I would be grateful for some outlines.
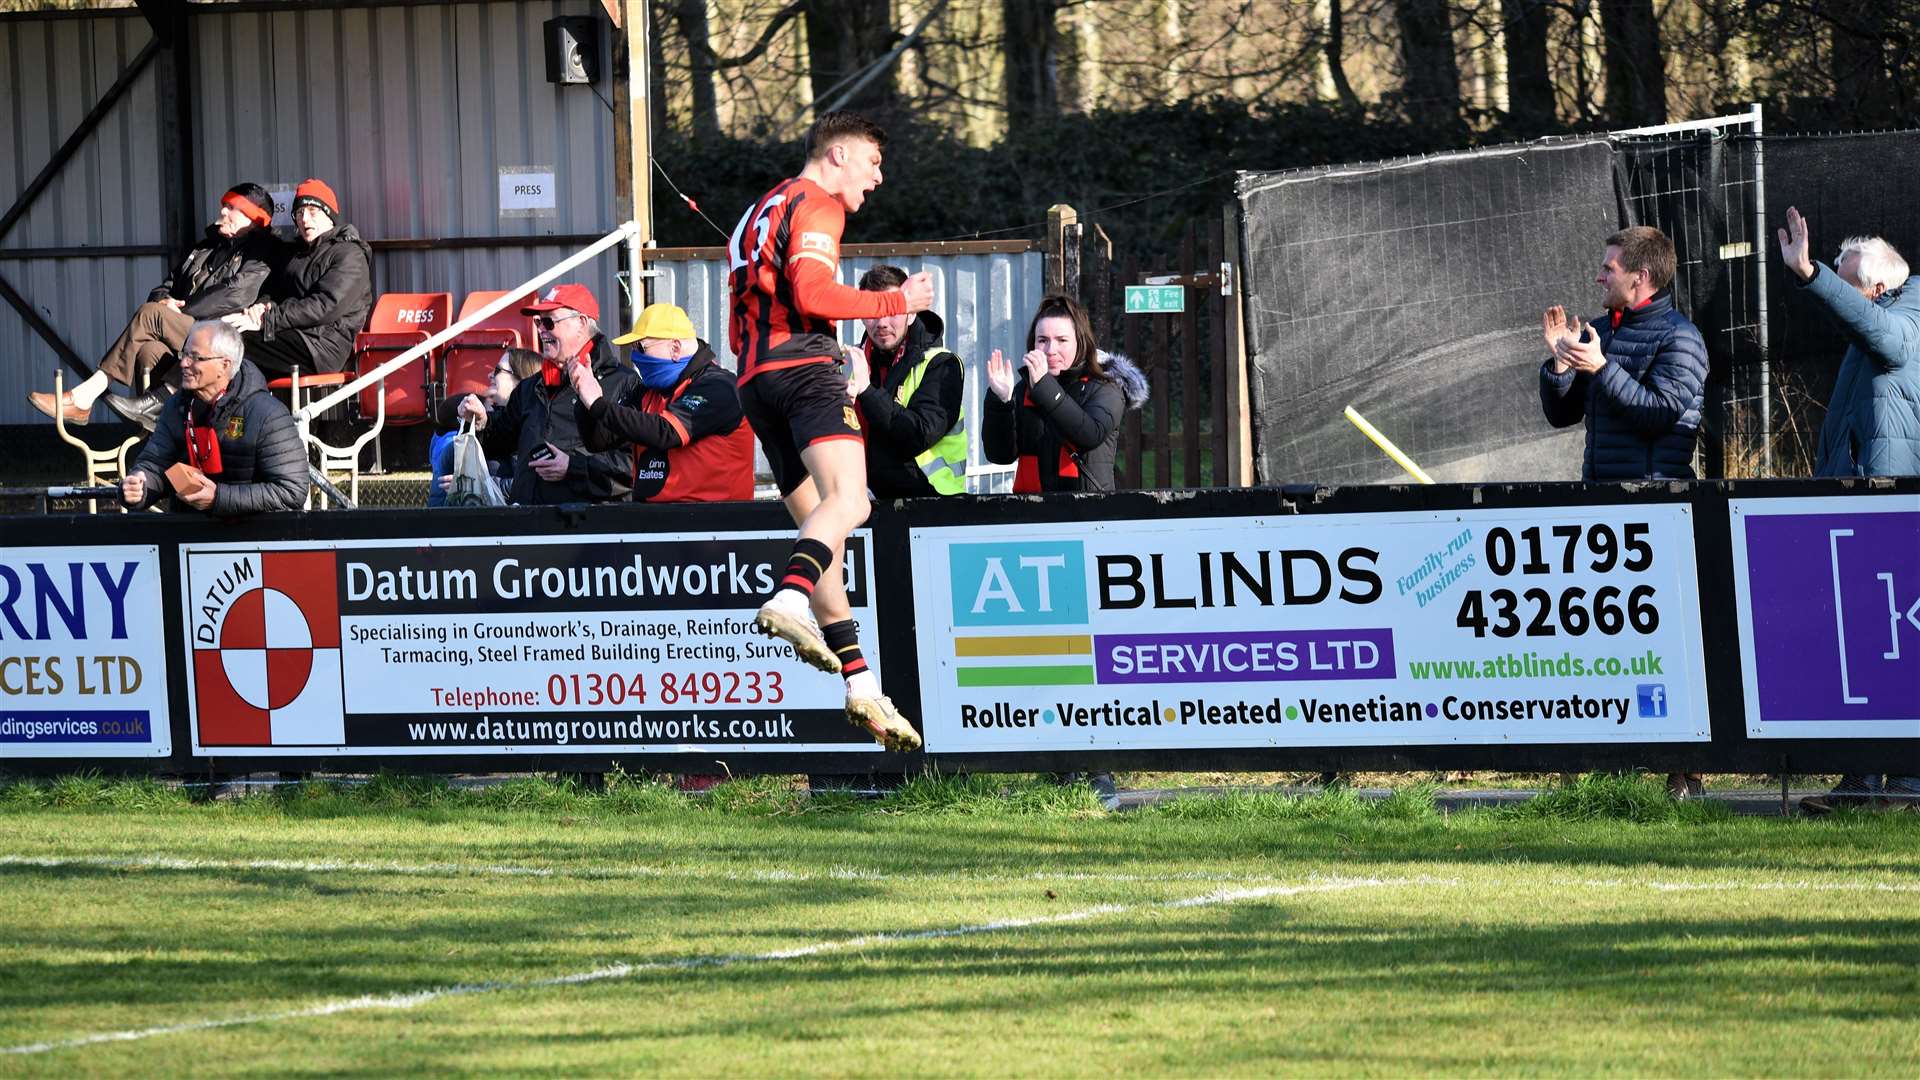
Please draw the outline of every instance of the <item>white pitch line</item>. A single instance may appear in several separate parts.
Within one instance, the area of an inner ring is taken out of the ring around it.
[[[47,869],[81,868],[176,871],[281,871],[307,873],[387,873],[416,876],[520,876],[546,878],[674,878],[787,883],[819,880],[884,882],[958,879],[988,883],[1021,882],[1060,882],[1124,883],[1181,882],[1258,883],[1283,881],[1279,876],[1238,874],[1227,872],[1189,872],[1154,874],[1039,872],[1007,875],[983,874],[968,871],[895,874],[850,867],[833,867],[818,871],[775,868],[756,870],[715,870],[700,868],[639,866],[560,868],[445,862],[414,864],[395,862],[326,860],[221,859],[160,855],[122,856],[90,855],[56,856],[0,855],[0,867],[19,866]]]
[[[373,861],[235,860],[158,855],[136,856],[43,856],[0,855],[0,867],[131,869],[184,872],[277,871],[308,873],[386,873],[410,876],[503,876],[548,879],[670,879],[788,883],[823,880],[877,882],[959,881],[985,884],[1078,882],[1095,884],[1200,883],[1259,885],[1284,881],[1280,876],[1199,871],[1156,874],[1069,872],[1036,872],[1025,874],[995,874],[966,871],[895,874],[852,867],[831,867],[820,871],[777,868],[754,870],[720,870],[686,867],[617,866],[573,868],[442,862],[417,864]],[[1670,882],[1657,880],[1550,878],[1548,884],[1661,891],[1766,891],[1920,893],[1920,884],[1904,883],[1789,881],[1724,882]]]
[[[370,872],[426,876],[489,875],[551,877],[556,873],[548,868],[448,863],[407,864],[364,861],[241,860],[224,860],[161,856],[44,856],[0,855],[0,866],[23,866],[52,869],[83,867],[107,869],[152,869],[176,871],[222,870],[269,870],[314,873]]]
[[[881,946],[1066,924],[1135,911],[1189,909],[1279,897],[1418,883],[1411,880],[1335,879],[1314,883],[1219,891],[1165,903],[1137,906],[1101,905],[1058,914],[1011,918],[953,927],[880,933],[752,954],[734,954],[610,966],[543,979],[465,984],[405,993],[338,1000],[291,1010],[92,1034],[76,1038],[0,1048],[0,1054],[24,1055],[117,1042],[128,1042],[168,1035],[327,1016],[356,1011],[410,1009],[443,999],[511,991],[569,986],[629,978],[637,975],[783,961]]]

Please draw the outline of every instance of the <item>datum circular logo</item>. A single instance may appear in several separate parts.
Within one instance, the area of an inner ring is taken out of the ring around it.
[[[191,610],[193,723],[196,743],[201,746],[334,746],[344,742],[337,573],[333,553],[322,551],[271,551],[263,552],[188,552],[185,584]]]

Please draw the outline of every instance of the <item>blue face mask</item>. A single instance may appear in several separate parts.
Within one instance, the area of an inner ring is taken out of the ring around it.
[[[674,359],[648,355],[636,349],[629,354],[643,385],[651,389],[666,389],[672,387],[679,379],[690,362],[690,358]]]

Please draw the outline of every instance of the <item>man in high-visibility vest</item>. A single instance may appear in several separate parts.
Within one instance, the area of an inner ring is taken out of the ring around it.
[[[964,412],[964,373],[961,360],[943,346],[943,321],[931,311],[861,319],[866,332],[863,344],[871,382],[856,400],[866,428],[867,483],[875,498],[891,499],[964,494],[968,449]],[[859,289],[872,293],[901,290],[908,278],[907,271],[885,264],[872,267],[860,278]]]

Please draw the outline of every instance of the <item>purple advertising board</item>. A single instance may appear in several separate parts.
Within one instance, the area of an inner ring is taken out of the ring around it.
[[[1731,515],[1736,596],[1748,732],[1754,738],[1920,738],[1920,496],[1862,494],[1858,496],[1799,499],[1732,500]]]

